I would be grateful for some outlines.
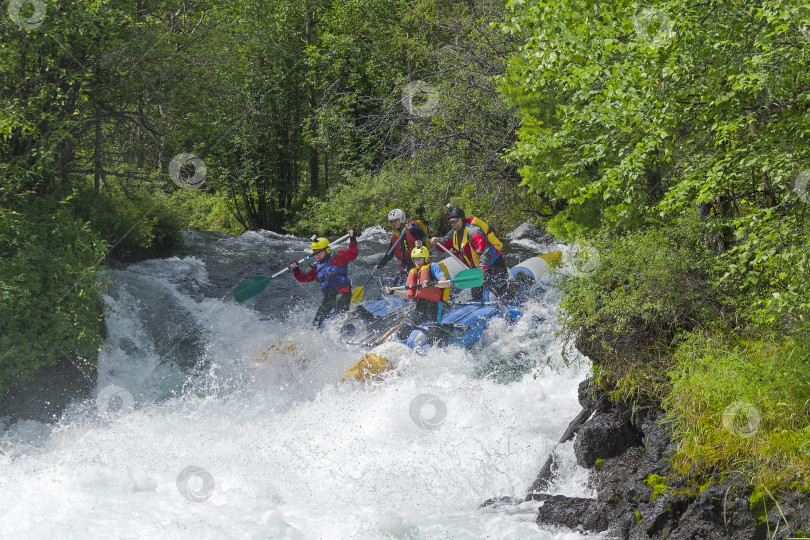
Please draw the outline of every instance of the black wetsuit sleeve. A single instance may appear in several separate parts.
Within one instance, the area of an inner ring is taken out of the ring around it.
[[[380,261],[377,265],[377,266],[381,268],[382,267],[390,261],[395,255],[395,250],[391,250],[392,251],[387,252]],[[389,248],[390,249],[390,245]]]

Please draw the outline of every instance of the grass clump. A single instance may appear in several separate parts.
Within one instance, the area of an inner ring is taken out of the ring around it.
[[[654,501],[660,496],[668,493],[671,489],[666,483],[666,478],[655,474],[651,474],[642,482],[653,489],[650,499]]]
[[[787,338],[780,342],[740,338],[729,332],[723,333],[700,331],[694,333],[678,347],[670,375],[672,383],[670,392],[663,403],[673,423],[675,435],[680,442],[679,449],[673,460],[677,469],[708,473],[718,470],[751,470],[751,483],[788,486],[797,479],[810,479],[810,378],[807,368],[808,339],[803,337]]]

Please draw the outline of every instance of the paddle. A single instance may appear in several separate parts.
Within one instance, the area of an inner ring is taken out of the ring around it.
[[[472,288],[481,286],[483,282],[483,271],[479,268],[473,268],[460,271],[452,280],[447,280],[428,282],[422,285],[391,287],[390,290],[402,290],[411,288],[434,286],[448,284],[452,283],[461,289]]]
[[[458,261],[463,264],[464,264],[459,258],[448,249],[444,247],[441,243],[434,244],[453,257]],[[489,289],[504,306],[508,306],[504,299],[498,295],[490,285]],[[480,282],[478,285],[474,285],[473,287],[480,286],[481,284]],[[481,270],[483,276],[483,271],[479,267],[478,270]]]
[[[379,267],[375,267],[365,282],[360,286],[355,289],[352,294],[351,302],[354,303],[360,302],[363,298],[364,292],[364,288],[371,280]]]
[[[262,292],[267,286],[270,280],[280,275],[289,270],[289,266],[271,276],[257,276],[235,287],[233,293],[237,302],[242,302]],[[297,261],[299,265],[312,257],[318,252],[322,251],[325,247]],[[347,234],[331,243],[326,247],[330,247],[345,240],[349,235]]]
[[[359,287],[354,290],[352,294],[351,302],[356,303],[362,301],[364,293],[364,288],[370,281],[378,269],[380,269],[376,265],[365,282]],[[388,257],[390,254],[403,239],[406,235],[404,230],[399,236],[396,242],[394,242],[386,253],[385,257]]]

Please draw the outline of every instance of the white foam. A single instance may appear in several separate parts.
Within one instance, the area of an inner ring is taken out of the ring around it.
[[[134,395],[134,409],[118,418],[101,416],[92,400],[75,406],[52,431],[40,424],[20,426],[0,440],[0,537],[49,538],[266,538],[584,538],[589,536],[537,527],[535,502],[507,508],[477,508],[486,499],[501,496],[522,498],[569,421],[579,412],[575,389],[588,368],[586,361],[566,367],[553,331],[553,292],[529,308],[525,319],[513,326],[494,320],[482,345],[473,352],[453,347],[407,357],[398,370],[377,383],[340,382],[341,374],[366,352],[341,345],[333,328],[321,333],[308,328],[313,309],[285,309],[283,320],[267,320],[245,305],[213,299],[198,301],[185,296],[170,269],[201,279],[194,259],[149,265],[156,297],[176,301],[204,345],[197,370],[185,371],[155,354],[154,338],[145,331],[152,307],[132,292],[147,286],[136,278],[146,265],[132,269],[133,285],[117,290],[107,317],[109,350],[100,355],[99,390],[112,383]],[[178,474],[190,465],[209,472],[215,487],[205,502],[192,502],[178,490]],[[593,496],[585,482],[586,472],[564,459],[565,476],[554,488],[576,496]],[[500,378],[498,366],[517,357],[515,372]],[[433,397],[414,415],[413,400],[426,394]],[[435,419],[441,411],[445,415],[437,426],[426,426],[419,418]],[[530,323],[532,315],[552,321],[540,329]]]

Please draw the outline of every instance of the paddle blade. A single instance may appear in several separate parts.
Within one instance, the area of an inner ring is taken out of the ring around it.
[[[347,370],[343,376],[343,380],[350,379],[354,379],[362,381],[373,380],[382,380],[382,374],[386,372],[394,369],[394,365],[386,358],[372,353],[368,353],[359,361]]]
[[[561,261],[562,257],[562,251],[554,251],[539,255],[538,256],[546,261],[550,267],[554,267],[558,265]]]
[[[364,294],[364,286],[361,286],[353,290],[351,301],[352,303],[356,303],[362,301]]]
[[[483,282],[483,270],[480,268],[472,268],[460,271],[452,281],[454,285],[461,289],[472,288],[481,286]]]
[[[257,276],[241,284],[234,288],[234,296],[237,302],[242,302],[262,292],[267,286],[271,278],[267,276]]]

